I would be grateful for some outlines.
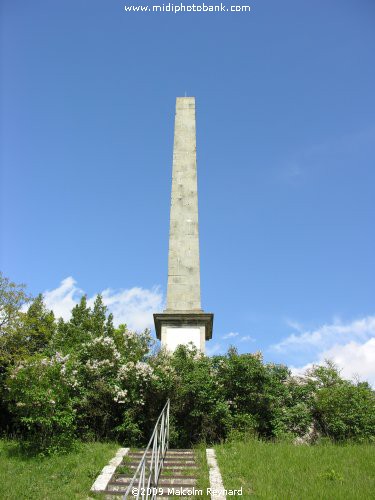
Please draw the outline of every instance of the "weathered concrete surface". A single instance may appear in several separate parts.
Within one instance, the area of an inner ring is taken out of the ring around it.
[[[198,213],[197,174],[196,153],[196,132],[195,97],[183,97],[176,100],[172,181],[169,246],[167,304],[167,311],[200,311],[201,307],[200,294],[200,271],[199,248]]]
[[[209,469],[209,477],[211,492],[211,500],[226,500],[226,496],[222,478],[221,474],[216,458],[215,449],[206,449],[206,454],[207,462]]]
[[[119,448],[114,458],[111,459],[108,465],[103,468],[100,474],[91,487],[91,491],[96,492],[102,492],[106,490],[107,486],[111,479],[117,467],[121,463],[124,456],[129,452],[129,448]]]
[[[196,130],[195,97],[181,97],[176,99],[171,201],[168,270],[167,307],[164,313],[154,313],[156,335],[162,342],[162,346],[173,352],[178,344],[187,344],[192,342],[201,352],[205,352],[205,341],[212,337],[213,314],[205,313],[201,310],[198,214],[197,172],[196,153]]]

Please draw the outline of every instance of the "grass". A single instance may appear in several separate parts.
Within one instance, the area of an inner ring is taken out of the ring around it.
[[[285,442],[266,442],[253,439],[245,442],[236,442],[219,445],[215,447],[217,457],[225,488],[230,489],[237,489],[243,486],[243,498],[259,499],[338,500],[375,499],[375,446],[368,444],[359,445],[353,444],[340,445],[326,444],[311,446],[298,446]]]
[[[119,446],[115,443],[78,443],[76,450],[64,455],[47,457],[25,457],[19,450],[16,441],[0,440],[0,499],[5,500],[49,500],[88,499],[94,496],[89,494],[91,486],[102,469],[115,454]]]
[[[122,459],[122,463],[118,466],[116,468],[116,474],[124,474],[132,476],[134,474],[135,470],[131,469],[132,468],[128,465],[134,460],[127,455],[124,455]],[[129,451],[133,451],[132,449]]]
[[[243,499],[314,500],[340,500],[375,499],[375,445],[340,445],[327,444],[314,446],[297,446],[284,442],[277,443],[254,440],[243,442],[233,442],[215,446],[216,452],[225,488],[236,489],[243,487]],[[89,499],[97,496],[90,493],[90,487],[102,469],[114,455],[119,446],[114,443],[79,443],[76,450],[66,455],[47,457],[25,457],[19,450],[16,442],[12,441],[0,440],[0,499],[5,500],[44,500]],[[195,448],[196,459],[198,467],[196,489],[203,489],[203,495],[194,498],[207,499],[206,491],[209,486],[205,447],[202,445]]]
[[[197,473],[197,481],[196,488],[202,491],[203,495],[195,496],[194,499],[209,499],[212,497],[209,495],[207,495],[207,490],[210,486],[209,479],[209,473],[208,466],[206,458],[206,444],[202,444],[195,448],[196,461],[198,466]]]

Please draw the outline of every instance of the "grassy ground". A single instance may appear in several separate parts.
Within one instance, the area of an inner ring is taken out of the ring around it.
[[[114,443],[80,443],[75,451],[65,455],[45,458],[23,456],[19,451],[16,442],[0,440],[0,500],[55,500],[86,499],[90,498],[90,490],[91,486],[102,469],[114,455],[119,446]]]
[[[254,499],[302,500],[375,499],[375,446],[367,445],[339,445],[297,446],[287,443],[273,443],[252,440],[245,442],[224,444],[215,447],[225,488],[236,489],[243,487],[243,498]],[[19,453],[16,442],[0,440],[0,500],[46,500],[87,499],[95,497],[90,492],[90,487],[103,467],[114,455],[118,447],[116,443],[101,443],[79,444],[78,449],[70,454],[46,458],[26,457]],[[208,475],[204,446],[195,448],[198,466],[197,488],[203,489],[204,494],[209,486]],[[210,498],[205,494],[196,498]]]
[[[195,496],[194,499],[210,499],[210,495],[207,495],[207,490],[210,486],[209,481],[209,472],[206,457],[206,445],[201,445],[195,448],[197,465],[198,465],[196,489],[202,490],[203,495]]]
[[[375,499],[375,445],[338,445],[328,444],[312,446],[298,446],[288,443],[274,443],[251,440],[247,442],[232,443],[220,445],[215,447],[219,465],[222,475],[225,488],[236,489],[243,486],[243,494],[241,498],[290,500],[294,499],[333,500]]]

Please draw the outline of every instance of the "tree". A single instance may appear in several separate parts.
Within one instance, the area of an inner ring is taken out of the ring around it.
[[[55,332],[56,327],[54,313],[46,308],[44,303],[42,294],[39,294],[32,302],[26,313],[22,317],[21,325],[24,345],[28,355],[44,351],[48,346]]]
[[[15,361],[13,360],[18,356],[20,349],[22,319],[23,315],[21,309],[26,303],[30,301],[30,297],[25,293],[25,284],[17,284],[13,282],[8,278],[4,277],[0,271],[0,380],[4,375],[6,368]]]
[[[85,342],[88,341],[91,335],[91,310],[87,305],[87,300],[86,296],[83,296],[78,304],[74,306],[70,320],[65,322],[61,317],[57,327],[57,333],[52,341],[53,347],[56,350],[61,350],[64,352],[72,352]]]
[[[107,307],[104,305],[103,300],[101,294],[98,294],[95,300],[91,316],[91,329],[94,336],[97,337],[101,336],[105,334],[106,320]]]
[[[6,277],[0,272],[0,428],[9,427],[10,421],[10,415],[4,402],[4,382],[7,368],[14,363],[16,358],[20,356],[20,350],[19,346],[20,342],[21,322],[22,316],[21,309],[31,298],[25,293],[25,284],[16,284]]]
[[[47,310],[43,302],[43,298],[40,293],[32,302],[27,311],[23,312],[19,310],[12,311],[8,310],[8,319],[3,328],[0,338],[0,364],[4,372],[10,366],[14,365],[20,360],[28,356],[44,351],[48,347],[55,330],[55,322],[54,315],[52,311]]]
[[[18,324],[20,310],[25,303],[29,302],[30,296],[25,293],[25,284],[17,284],[13,282],[8,278],[4,277],[3,273],[0,271],[0,337],[10,328]]]

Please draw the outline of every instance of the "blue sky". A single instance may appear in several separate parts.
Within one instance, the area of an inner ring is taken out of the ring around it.
[[[151,312],[162,309],[166,288],[174,109],[176,96],[196,96],[201,262],[202,308],[215,313],[214,336],[208,345],[209,353],[222,352],[232,343],[242,352],[262,350],[266,359],[299,368],[332,356],[350,377],[355,373],[375,381],[374,227],[375,143],[375,5],[373,1],[233,0],[226,5],[251,5],[251,13],[125,13],[123,8],[134,0],[67,0],[58,3],[45,0],[1,0],[0,158],[1,162],[1,270],[14,281],[27,283],[30,293],[46,292],[47,304],[63,315],[84,291],[90,298],[100,291],[119,318],[138,328],[151,324]]]

